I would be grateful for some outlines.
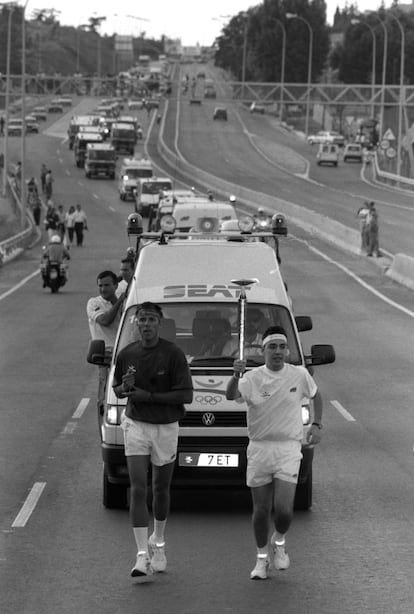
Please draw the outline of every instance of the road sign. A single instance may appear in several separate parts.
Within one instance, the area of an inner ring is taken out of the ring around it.
[[[396,154],[396,150],[392,147],[389,147],[386,151],[386,156],[389,158],[395,158]]]
[[[390,140],[396,140],[396,138],[394,134],[391,129],[387,129],[383,136],[383,139]]]
[[[380,144],[381,148],[385,150],[387,150],[389,148],[390,144],[389,140],[385,139],[383,139]]]

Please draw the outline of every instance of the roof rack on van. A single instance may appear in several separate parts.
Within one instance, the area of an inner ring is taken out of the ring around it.
[[[278,236],[287,236],[287,227],[285,215],[277,214],[272,216],[269,232],[255,231],[255,223],[252,217],[246,215],[238,220],[239,230],[228,230],[224,227],[219,229],[219,220],[211,218],[201,218],[196,228],[192,229],[188,232],[175,232],[175,218],[169,214],[164,215],[159,221],[160,231],[144,230],[142,216],[138,213],[133,213],[128,216],[127,225],[127,236],[136,236],[136,260],[138,260],[142,241],[157,241],[161,245],[167,245],[169,241],[177,239],[198,240],[214,240],[237,241],[241,242],[254,240],[265,242],[274,246],[278,263],[281,264]]]

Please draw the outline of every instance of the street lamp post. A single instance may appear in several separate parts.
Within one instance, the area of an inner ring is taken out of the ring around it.
[[[400,21],[393,13],[389,12],[388,14],[391,18],[395,20],[400,30],[401,38],[400,68],[400,92],[399,101],[398,124],[397,151],[397,174],[400,175],[401,173],[401,155],[402,133],[403,106],[404,100],[404,72],[405,50],[405,32],[403,27]]]
[[[283,119],[283,108],[284,92],[285,70],[286,46],[286,30],[284,25],[282,21],[274,17],[273,21],[281,27],[282,33],[282,52],[281,61],[280,94],[280,103],[279,101],[280,109],[280,123]]]
[[[372,37],[372,76],[371,80],[372,90],[372,117],[375,118],[375,105],[374,101],[375,95],[376,71],[376,38],[374,29],[365,21],[361,21],[360,19],[352,19],[351,22],[352,25],[360,24],[366,26],[370,30]]]
[[[26,197],[26,174],[25,170],[26,166],[26,31],[25,22],[26,8],[29,0],[26,1],[22,9],[22,50],[21,73],[21,77],[22,119],[21,155],[21,185],[20,190],[22,209],[22,224],[24,229],[26,221],[26,210],[27,206]]]
[[[309,40],[308,63],[307,92],[306,114],[305,123],[305,130],[306,138],[309,134],[309,129],[310,107],[310,93],[312,73],[312,64],[313,42],[313,30],[310,24],[306,19],[299,15],[295,13],[286,13],[286,19],[298,19],[302,21],[307,25],[309,32]]]
[[[382,72],[381,91],[380,127],[379,131],[381,140],[383,138],[384,130],[384,118],[385,96],[386,78],[387,58],[388,36],[388,32],[386,26],[376,13],[371,13],[370,15],[378,20],[382,27],[384,35],[383,52]]]
[[[8,133],[9,111],[10,89],[10,70],[11,48],[11,32],[12,14],[15,7],[15,3],[6,3],[5,6],[7,7],[9,12],[8,17],[7,40],[6,72],[6,82],[5,105],[5,121],[4,144],[3,171],[3,177],[2,194],[5,198],[7,191],[7,179],[8,157]]]

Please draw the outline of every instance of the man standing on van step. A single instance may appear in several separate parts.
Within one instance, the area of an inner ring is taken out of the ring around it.
[[[322,414],[322,400],[315,383],[306,368],[285,363],[289,353],[286,331],[281,327],[275,326],[267,329],[263,334],[263,342],[265,364],[245,373],[246,360],[236,359],[233,366],[234,374],[227,384],[226,399],[247,403],[247,423],[249,442],[247,453],[247,484],[251,489],[253,505],[253,527],[257,549],[256,564],[250,575],[251,579],[266,579],[269,566],[269,521],[273,507],[274,531],[270,539],[275,569],[280,570],[289,569],[290,560],[285,548],[285,537],[292,521],[296,487],[302,454],[301,443],[303,438],[302,399],[314,399],[314,421],[307,434],[307,441],[311,444],[319,444]]]
[[[115,344],[116,335],[120,320],[125,293],[122,293],[118,296],[116,292],[118,284],[118,277],[113,271],[105,270],[98,274],[97,279],[97,283],[99,290],[99,296],[93,297],[88,300],[86,309],[87,313],[90,332],[92,340],[100,339],[105,341],[105,349],[108,355],[111,355]],[[108,373],[108,367],[104,366],[99,366],[98,399],[97,398],[98,411],[102,416],[105,397],[106,385]]]
[[[159,329],[163,315],[160,307],[150,302],[145,302],[136,309],[136,320],[141,340],[130,344],[121,350],[116,359],[113,388],[117,398],[128,397],[125,414],[122,420],[126,456],[131,488],[130,495],[130,516],[137,548],[136,562],[131,571],[131,577],[149,576],[154,572],[164,572],[167,564],[164,535],[170,503],[170,487],[177,450],[179,421],[185,414],[184,403],[192,403],[193,389],[190,371],[184,353],[173,343],[159,337]],[[149,513],[147,503],[147,481],[150,461],[152,465],[154,528],[152,535],[148,538]]]

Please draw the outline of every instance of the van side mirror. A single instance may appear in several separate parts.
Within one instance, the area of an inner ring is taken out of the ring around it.
[[[336,358],[335,353],[334,347],[332,345],[324,344],[320,344],[316,345],[311,345],[311,356],[305,356],[305,361],[307,366],[313,365],[314,366],[325,364],[330,364],[334,362]]]
[[[312,330],[313,326],[312,320],[310,316],[295,316],[295,321],[299,332],[302,332]]]
[[[102,340],[91,340],[89,343],[87,355],[86,359],[88,363],[94,364],[100,366],[109,366],[111,362],[111,356],[105,353],[105,342]]]

